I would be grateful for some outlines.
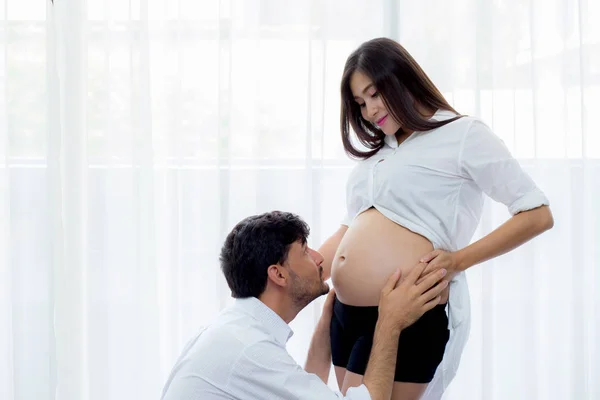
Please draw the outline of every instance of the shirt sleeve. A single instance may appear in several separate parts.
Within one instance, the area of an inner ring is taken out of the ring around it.
[[[275,399],[308,400],[320,399],[325,400],[371,400],[370,394],[364,385],[349,389],[345,397],[331,390],[317,375],[308,373],[296,363],[289,353],[275,343],[269,342],[260,342],[247,348],[238,361],[228,384],[230,392],[239,398],[250,399]]]
[[[485,124],[478,120],[474,120],[464,138],[459,161],[461,172],[474,181],[483,192],[493,199],[506,205],[512,215],[549,204],[548,199],[531,178],[521,167],[517,160],[513,157],[503,141]]]
[[[349,227],[352,220],[352,219],[349,214],[350,213],[346,213],[342,220],[341,220],[340,224],[343,225],[347,226]]]

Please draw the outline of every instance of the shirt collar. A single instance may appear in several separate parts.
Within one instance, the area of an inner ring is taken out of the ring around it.
[[[453,112],[446,110],[438,109],[434,114],[429,120],[441,121],[452,118],[456,116]],[[394,148],[398,147],[398,143],[395,135],[385,135],[384,141],[389,147]],[[405,141],[409,139],[414,133],[408,137]]]
[[[289,326],[282,318],[260,300],[254,297],[247,298],[239,298],[235,300],[234,307],[243,311],[262,323],[281,345],[285,346],[288,340],[292,337],[293,333],[292,329]]]
[[[397,139],[396,139],[395,135],[385,135],[384,139],[385,145],[386,143],[389,147],[394,148],[398,147]]]

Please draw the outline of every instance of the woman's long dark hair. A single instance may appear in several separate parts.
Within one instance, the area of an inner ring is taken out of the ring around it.
[[[399,43],[387,38],[377,38],[364,43],[347,58],[341,83],[341,131],[343,144],[347,154],[353,158],[367,159],[383,147],[385,134],[372,123],[362,118],[360,106],[354,99],[350,86],[350,78],[355,71],[359,71],[371,78],[389,113],[408,131],[426,131],[438,128],[461,117],[447,101],[408,52]],[[425,119],[416,107],[417,105],[425,109],[434,111],[440,109],[456,112],[457,117],[443,121],[432,121]],[[355,132],[360,143],[369,150],[362,151],[353,146],[350,139],[350,125]]]

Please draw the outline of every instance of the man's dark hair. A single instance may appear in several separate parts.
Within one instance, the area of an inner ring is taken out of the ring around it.
[[[294,214],[286,212],[274,211],[259,215],[251,216],[238,223],[228,235],[221,250],[220,257],[221,268],[234,298],[260,297],[266,287],[268,266],[276,264],[283,265],[286,261],[291,244],[299,240],[304,245],[309,234],[309,227],[301,218]]]

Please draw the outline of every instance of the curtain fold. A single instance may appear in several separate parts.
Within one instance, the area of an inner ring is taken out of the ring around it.
[[[88,351],[90,344],[88,339],[87,256],[88,243],[87,234],[87,192],[88,184],[87,167],[88,163],[85,130],[86,106],[85,100],[86,88],[84,77],[86,72],[85,54],[87,38],[85,34],[85,2],[58,3],[49,16],[47,27],[47,102],[48,116],[46,168],[47,178],[47,203],[49,260],[48,323],[50,337],[48,366],[51,377],[48,392],[60,399],[85,399],[89,388]]]

